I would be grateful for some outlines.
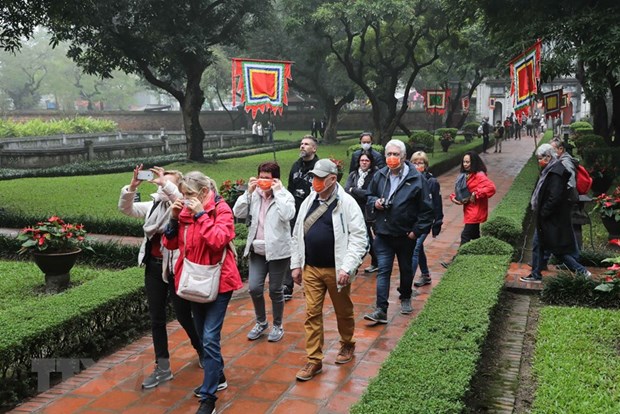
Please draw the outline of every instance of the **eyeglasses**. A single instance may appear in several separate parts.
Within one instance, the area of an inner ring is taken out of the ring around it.
[[[426,165],[426,163],[422,161],[417,161],[419,162],[414,162],[411,164],[416,165]]]

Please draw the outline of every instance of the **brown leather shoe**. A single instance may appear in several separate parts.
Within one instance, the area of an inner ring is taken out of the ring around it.
[[[297,372],[296,376],[297,380],[303,381],[307,381],[313,378],[317,374],[322,373],[322,362],[316,362],[318,363],[311,362],[307,362],[304,367]]]
[[[354,343],[350,343],[348,344],[344,344],[342,345],[338,354],[335,362],[338,364],[343,364],[347,363],[351,361],[353,357],[355,349],[355,345]]]

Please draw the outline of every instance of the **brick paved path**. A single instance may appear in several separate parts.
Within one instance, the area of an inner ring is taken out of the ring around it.
[[[360,274],[352,286],[352,297],[355,304],[357,346],[354,361],[337,367],[334,360],[339,348],[335,317],[328,298],[325,304],[325,356],[323,372],[309,382],[296,382],[295,373],[304,363],[303,321],[305,308],[301,290],[297,287],[292,300],[286,303],[284,324],[285,336],[279,343],[268,343],[265,338],[250,342],[245,336],[254,324],[254,312],[246,287],[235,295],[229,306],[222,333],[222,350],[226,365],[225,372],[229,385],[228,389],[218,393],[217,413],[271,413],[347,413],[351,405],[356,402],[406,329],[422,308],[444,271],[439,262],[452,258],[458,247],[462,225],[462,208],[448,201],[458,171],[458,167],[440,177],[445,212],[444,227],[438,239],[427,238],[426,247],[433,283],[420,289],[421,294],[413,299],[414,313],[406,316],[399,314],[396,293],[398,268],[393,272],[390,299],[389,321],[388,325],[368,326],[362,315],[372,309],[375,298],[375,275]],[[153,354],[150,335],[144,337],[108,357],[102,359],[90,368],[16,408],[13,412],[62,413],[194,413],[199,406],[191,391],[202,381],[202,373],[187,337],[176,321],[168,325],[172,367],[175,378],[147,392],[141,389],[141,380],[153,370]],[[490,208],[494,207],[507,192],[513,180],[534,150],[533,138],[525,138],[520,141],[511,140],[504,143],[502,153],[482,155],[491,177],[497,187],[497,194],[490,200]],[[362,268],[368,264],[368,258]]]

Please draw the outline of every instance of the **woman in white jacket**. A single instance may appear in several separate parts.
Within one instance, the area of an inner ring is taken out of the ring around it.
[[[289,267],[291,252],[291,239],[290,222],[295,214],[295,202],[292,194],[283,187],[280,178],[280,168],[276,162],[264,162],[258,166],[258,178],[250,177],[248,184],[248,190],[238,198],[233,208],[234,215],[239,218],[249,218],[250,222],[244,257],[249,255],[249,291],[255,308],[256,324],[247,335],[249,340],[257,340],[268,330],[263,290],[266,277],[269,273],[269,293],[272,304],[273,326],[268,336],[268,341],[277,343],[283,336],[284,332],[282,324],[284,304],[283,287],[283,279]]]
[[[144,238],[138,258],[138,265],[145,265],[145,289],[150,316],[156,367],[152,374],[143,381],[142,387],[146,389],[156,387],[160,383],[174,378],[170,367],[166,324],[168,319],[166,313],[168,299],[170,295],[177,318],[189,337],[192,345],[197,352],[200,360],[202,345],[194,325],[189,302],[176,295],[172,273],[179,251],[172,252],[165,248],[161,242],[161,237],[169,220],[169,207],[177,198],[183,197],[176,186],[183,175],[176,171],[166,171],[160,167],[151,168],[154,176],[150,182],[158,186],[157,192],[151,195],[153,201],[141,202],[134,202],[136,191],[143,181],[138,178],[138,172],[142,171],[143,165],[138,165],[134,170],[130,184],[122,188],[118,206],[119,210],[127,216],[144,219]]]

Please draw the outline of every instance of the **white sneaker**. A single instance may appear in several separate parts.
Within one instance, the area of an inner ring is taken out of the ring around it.
[[[268,336],[268,341],[271,342],[277,342],[281,340],[283,336],[284,332],[282,326],[280,326],[274,325],[271,331]]]
[[[268,323],[266,321],[264,324],[258,323],[256,323],[254,327],[252,329],[248,334],[247,336],[249,340],[255,340],[262,336],[264,334],[268,327]]]

